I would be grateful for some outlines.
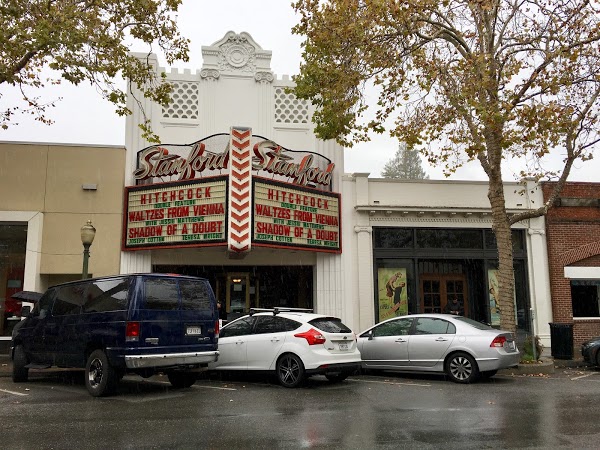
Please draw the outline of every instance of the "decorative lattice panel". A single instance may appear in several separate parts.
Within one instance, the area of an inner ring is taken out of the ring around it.
[[[177,81],[173,81],[173,91],[171,95],[171,103],[168,108],[163,108],[163,117],[170,119],[198,119],[198,111],[199,107],[198,102],[198,82]]]
[[[298,124],[305,124],[309,123],[308,105],[306,101],[296,98],[294,94],[286,92],[284,87],[275,88],[275,122]]]

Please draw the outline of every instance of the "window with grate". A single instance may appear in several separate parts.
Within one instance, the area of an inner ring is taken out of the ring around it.
[[[295,95],[291,93],[287,93],[285,87],[275,88],[275,96],[274,100],[275,106],[275,122],[298,124],[307,124],[309,120],[308,113],[308,104],[305,100],[301,100],[295,97]]]
[[[171,103],[167,108],[163,108],[163,118],[172,119],[198,119],[198,82],[172,81],[173,91],[171,94]]]

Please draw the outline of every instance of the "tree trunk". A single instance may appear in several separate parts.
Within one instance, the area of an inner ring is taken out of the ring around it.
[[[500,328],[515,333],[516,329],[514,305],[514,277],[513,254],[511,225],[505,207],[504,187],[501,178],[492,177],[490,181],[488,195],[492,209],[493,229],[496,238],[498,251],[499,267],[497,279],[499,288],[497,302],[500,314]]]

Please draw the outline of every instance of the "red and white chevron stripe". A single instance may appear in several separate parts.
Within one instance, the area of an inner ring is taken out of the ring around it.
[[[231,129],[229,163],[230,164],[228,221],[229,227],[228,248],[230,252],[239,253],[251,251],[251,221],[252,185],[251,140],[252,132],[250,128],[232,127]]]

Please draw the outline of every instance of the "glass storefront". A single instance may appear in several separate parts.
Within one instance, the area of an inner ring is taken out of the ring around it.
[[[23,290],[27,233],[27,225],[19,223],[3,222],[0,227],[0,338],[9,338],[16,323],[21,319],[22,301],[13,299],[11,296]]]
[[[376,320],[381,321],[397,315],[421,313],[444,313],[449,304],[457,300],[461,311],[466,317],[499,326],[499,317],[495,305],[495,292],[498,260],[495,237],[490,229],[387,228],[373,228],[373,236],[376,296],[375,300]],[[515,317],[517,328],[526,331],[530,330],[529,303],[527,284],[525,237],[523,230],[513,230],[513,240],[515,279]]]

